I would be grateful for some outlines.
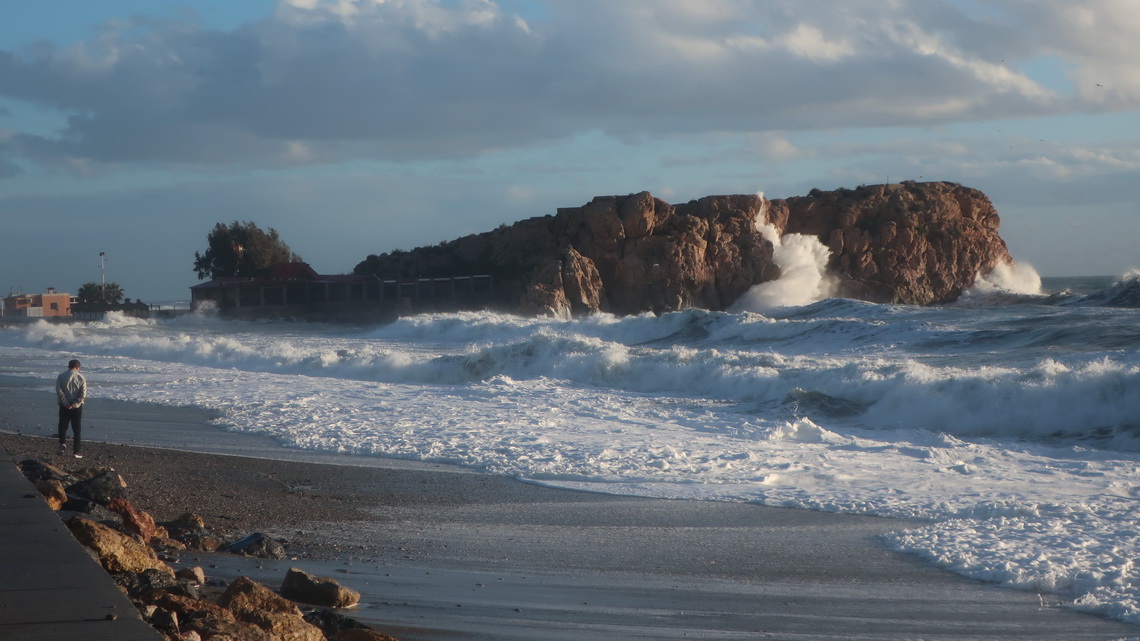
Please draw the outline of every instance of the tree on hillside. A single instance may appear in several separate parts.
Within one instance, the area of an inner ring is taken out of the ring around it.
[[[259,270],[277,263],[302,261],[301,257],[293,252],[279,237],[277,231],[271,228],[264,232],[252,222],[234,222],[227,226],[219,221],[208,235],[208,247],[204,254],[195,251],[194,268],[200,279],[236,276],[253,276]]]
[[[79,289],[77,295],[79,302],[86,303],[96,303],[119,304],[124,299],[124,292],[121,286],[113,282],[102,284],[94,282],[83,283]]]

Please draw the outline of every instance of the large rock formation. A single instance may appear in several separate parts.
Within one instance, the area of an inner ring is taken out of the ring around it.
[[[768,215],[782,232],[816,235],[831,251],[829,270],[839,278],[842,296],[873,301],[924,305],[951,301],[972,284],[979,273],[985,274],[999,264],[1013,262],[998,232],[999,216],[988,198],[981,191],[946,182],[920,183],[908,181],[900,184],[870,186],[826,192],[813,190],[809,196],[772,201]]]
[[[829,268],[840,286],[839,295],[881,302],[924,304],[950,301],[972,284],[977,275],[1011,259],[997,231],[999,217],[985,194],[953,183],[907,183],[823,192],[814,189],[810,196],[770,201],[758,195],[712,196],[673,206],[644,192],[627,196],[598,197],[580,208],[560,209],[556,215],[530,219],[491,231],[420,249],[368,257],[356,267],[356,273],[388,278],[430,277],[487,274],[494,276],[497,306],[525,313],[579,314],[604,311],[620,314],[673,311],[693,307],[722,311],[753,286],[779,277],[780,269],[773,261],[773,245],[758,231],[757,224],[772,224],[779,234],[811,234],[831,249]]]

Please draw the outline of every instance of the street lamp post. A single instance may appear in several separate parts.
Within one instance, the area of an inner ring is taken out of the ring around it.
[[[100,272],[101,276],[100,287],[100,293],[103,303],[107,303],[105,277],[105,252],[99,252],[100,260]]]

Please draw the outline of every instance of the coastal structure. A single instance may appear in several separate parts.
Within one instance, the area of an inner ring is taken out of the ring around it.
[[[59,293],[53,288],[48,288],[46,293],[33,294],[11,293],[3,299],[3,316],[8,317],[40,318],[67,317],[72,316],[72,306],[76,301],[75,297],[67,293]]]
[[[75,302],[72,307],[72,316],[76,319],[90,321],[103,319],[107,313],[116,312],[128,317],[141,318],[149,318],[153,311],[159,311],[159,307],[146,304],[140,300],[132,302],[127,298],[123,303],[108,303],[97,301],[85,301]],[[163,315],[170,315],[169,311],[163,309]]]
[[[148,318],[158,308],[139,301],[132,302],[128,299],[120,303],[112,303],[81,301],[71,294],[56,292],[52,287],[44,294],[10,294],[3,299],[0,316],[9,319],[48,319],[61,321],[76,320],[84,321],[101,320],[108,312],[117,312],[127,316],[138,318]],[[171,313],[166,310],[160,310],[165,316]]]
[[[477,308],[494,305],[496,295],[493,280],[489,275],[470,275],[450,277],[383,279],[370,275],[320,275],[306,262],[272,264],[255,277],[228,277],[218,278],[191,287],[191,310],[197,311],[212,307],[224,315],[250,318],[273,317],[352,321],[381,321],[415,313]]]

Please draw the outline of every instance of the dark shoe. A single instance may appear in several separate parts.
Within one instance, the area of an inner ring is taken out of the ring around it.
[[[66,455],[67,453],[67,446],[64,444],[60,444],[57,449],[57,455]]]

